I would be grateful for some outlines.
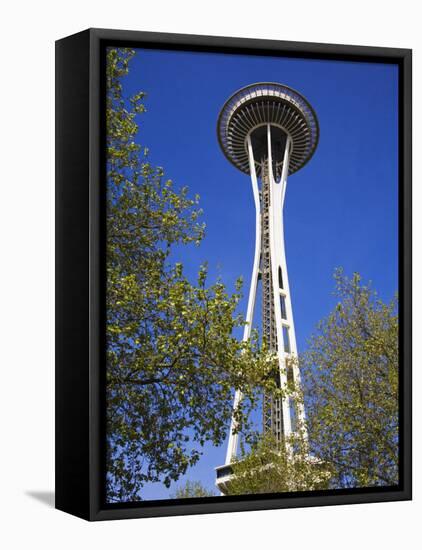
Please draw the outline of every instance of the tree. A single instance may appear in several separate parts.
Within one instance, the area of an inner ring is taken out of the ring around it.
[[[328,488],[331,473],[328,466],[309,454],[309,448],[300,430],[298,434],[290,437],[287,445],[278,446],[273,434],[266,434],[258,438],[248,451],[243,450],[240,456],[232,465],[233,475],[228,484],[228,491],[229,495],[275,493],[281,493],[293,491],[304,491]]]
[[[385,305],[370,287],[363,284],[357,273],[350,280],[339,270],[335,273],[337,295],[340,299],[334,311],[319,324],[318,330],[311,340],[309,348],[301,359],[302,377],[305,385],[308,425],[312,452],[324,462],[329,463],[332,470],[331,486],[337,488],[395,485],[398,481],[398,330],[397,297]]]
[[[193,481],[187,480],[185,484],[177,489],[171,496],[178,499],[187,498],[195,498],[216,496],[215,492],[206,488],[198,481]]]
[[[248,452],[244,450],[233,466],[233,477],[228,486],[230,494],[249,494],[324,489],[394,485],[398,483],[398,331],[397,296],[388,304],[384,304],[370,287],[363,285],[357,273],[349,280],[340,269],[335,272],[336,290],[339,301],[333,312],[318,324],[316,333],[311,337],[308,348],[299,360],[303,384],[301,388],[290,379],[286,394],[297,406],[300,402],[306,405],[307,420],[303,426],[297,424],[297,432],[288,437],[281,448],[270,434],[257,439]],[[304,436],[305,428],[309,436],[309,443]]]
[[[197,280],[192,282],[185,276],[183,265],[170,261],[174,245],[199,245],[204,235],[204,225],[200,223],[199,197],[190,198],[186,187],[177,187],[165,177],[163,169],[150,165],[147,150],[138,143],[138,117],[145,113],[145,93],[140,92],[126,100],[122,84],[134,54],[133,50],[109,48],[107,54],[107,92],[106,111],[107,133],[107,349],[106,388],[107,412],[107,498],[109,502],[139,500],[144,483],[162,481],[167,488],[197,462],[206,440],[218,446],[224,442],[232,412],[232,394],[235,389],[241,390],[245,397],[236,414],[239,431],[248,429],[248,415],[265,387],[268,391],[276,385],[271,373],[277,365],[264,349],[259,350],[257,333],[247,342],[239,342],[233,335],[234,329],[245,324],[235,311],[240,298],[241,280],[233,294],[229,294],[220,279],[208,286],[206,266],[199,266]]]

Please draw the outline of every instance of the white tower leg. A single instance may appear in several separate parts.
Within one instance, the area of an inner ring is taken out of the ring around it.
[[[243,341],[247,341],[250,337],[251,333],[253,317],[255,306],[259,272],[259,267],[261,251],[261,213],[259,191],[252,146],[251,139],[248,135],[248,142],[249,164],[251,176],[251,180],[255,206],[256,212],[255,246],[254,259],[249,294],[246,319],[246,324],[244,328]],[[226,457],[226,464],[230,464],[232,460],[237,454],[239,434],[234,432],[236,428],[236,422],[233,415],[231,422],[227,452]],[[235,394],[233,409],[235,412],[242,398],[241,392],[238,389]]]
[[[282,199],[287,182],[289,159],[290,138],[287,137],[284,154],[282,174],[280,181],[277,183],[272,167],[271,126],[267,125],[268,166],[270,191],[269,217],[271,264],[271,269],[273,289],[274,311],[275,316],[278,348],[277,353],[279,363],[280,383],[282,389],[287,387],[286,356],[285,347],[287,343],[284,341],[283,326],[287,331],[287,338],[290,339],[291,326],[289,316],[285,321],[282,318],[280,297],[284,297],[282,293],[287,290],[279,288],[278,280],[280,267],[283,281],[283,287],[286,286],[287,276],[285,265],[284,243],[282,223]],[[292,429],[289,401],[288,399],[282,399],[282,410],[283,432],[285,437],[290,436]]]

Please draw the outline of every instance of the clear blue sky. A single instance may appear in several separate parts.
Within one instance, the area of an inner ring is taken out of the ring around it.
[[[174,181],[176,186],[187,185],[193,194],[199,193],[206,223],[206,236],[200,248],[184,247],[180,253],[188,274],[194,276],[201,262],[208,260],[211,280],[219,274],[231,290],[238,275],[244,275],[245,297],[241,310],[245,313],[254,247],[254,205],[249,177],[234,168],[221,153],[216,136],[216,124],[219,111],[226,100],[238,88],[257,81],[276,81],[295,88],[307,98],[317,113],[320,126],[320,141],[314,156],[306,166],[289,178],[285,204],[285,234],[287,261],[298,347],[302,352],[317,322],[329,313],[334,303],[332,274],[336,267],[343,266],[347,275],[357,271],[374,286],[384,300],[389,300],[398,287],[398,157],[397,128],[398,70],[394,65],[149,50],[138,50],[123,85],[126,95],[145,90],[147,112],[139,117],[139,142],[150,149],[150,162],[164,168],[166,176]],[[211,489],[214,485],[214,467],[223,464],[226,449],[207,446],[199,464],[187,473],[187,478],[201,481]],[[143,497],[150,499],[166,498],[175,488],[175,484],[169,491],[156,483],[145,488]]]

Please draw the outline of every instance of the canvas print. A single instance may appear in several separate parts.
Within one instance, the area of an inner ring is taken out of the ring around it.
[[[398,66],[391,64],[153,49],[108,47],[106,53],[105,121],[106,167],[106,359],[105,408],[106,430],[105,495],[107,504],[178,499],[224,499],[232,496],[275,495],[398,487],[399,482],[398,221]]]

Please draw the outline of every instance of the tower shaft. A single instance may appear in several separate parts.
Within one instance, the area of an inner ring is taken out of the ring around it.
[[[265,155],[257,162],[254,156],[254,148],[251,136],[248,137],[249,164],[256,211],[256,230],[255,253],[243,340],[250,339],[259,279],[262,285],[262,338],[266,341],[268,349],[277,356],[279,368],[276,377],[276,386],[283,389],[287,387],[288,376],[294,383],[300,383],[300,374],[296,359],[297,351],[292,309],[288,279],[284,241],[283,220],[283,207],[289,169],[291,142],[289,137],[283,142],[281,151],[274,150],[272,142],[273,128],[268,123],[265,134]],[[270,433],[275,437],[278,447],[285,445],[286,439],[296,428],[297,420],[304,425],[304,412],[303,405],[295,402],[291,397],[277,398],[267,392],[263,397],[262,416],[264,433]],[[226,460],[229,465],[237,453],[239,435],[236,431],[236,423],[233,417],[230,432]],[[234,410],[239,406],[242,396],[239,390],[235,395]],[[260,174],[260,186],[257,175],[257,167]]]
[[[265,338],[269,352],[277,353],[278,344],[277,337],[277,330],[274,303],[274,287],[272,275],[272,265],[270,241],[270,222],[269,218],[270,214],[270,180],[268,163],[264,161],[261,170],[261,262],[260,267],[262,286],[262,337]],[[262,406],[263,428],[263,433],[270,433],[275,437],[278,446],[282,442],[284,433],[283,426],[283,416],[281,400],[276,398],[264,392]],[[276,380],[277,387],[280,387],[280,377],[278,376]]]

